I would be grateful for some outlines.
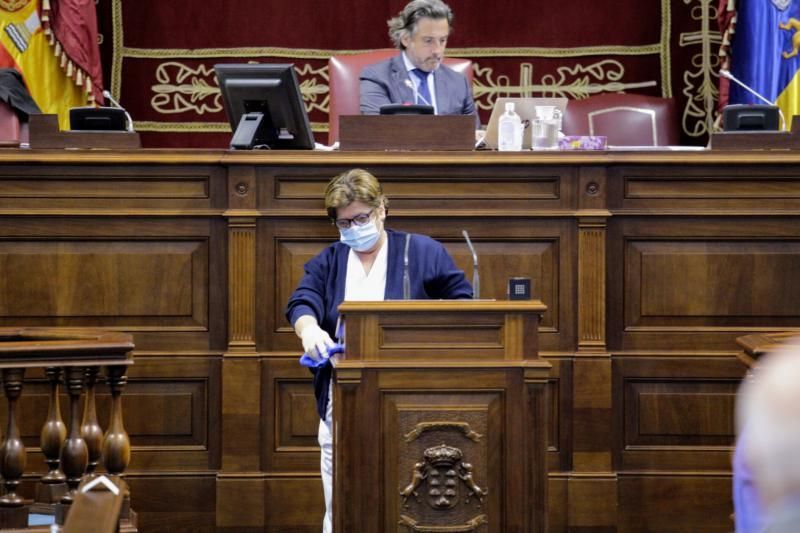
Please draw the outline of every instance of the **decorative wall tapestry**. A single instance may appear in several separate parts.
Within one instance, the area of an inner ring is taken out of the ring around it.
[[[236,0],[170,0],[97,0],[106,86],[129,110],[146,146],[177,147],[226,147],[231,136],[212,66],[218,62],[294,63],[313,129],[319,141],[327,140],[328,85],[327,59],[332,55],[390,47],[385,21],[403,8],[404,0],[369,0],[322,3],[312,0]],[[683,144],[704,144],[716,113],[718,53],[721,38],[716,25],[717,0],[664,0],[648,2],[621,0],[612,3],[581,0],[548,3],[509,0],[493,4],[463,0],[450,0],[456,19],[446,54],[470,58],[474,63],[474,96],[484,123],[497,96],[564,96],[580,99],[599,92],[631,92],[675,98],[681,111]]]

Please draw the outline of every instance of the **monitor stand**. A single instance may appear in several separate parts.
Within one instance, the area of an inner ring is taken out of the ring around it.
[[[259,137],[259,132],[264,122],[264,117],[263,113],[252,112],[243,115],[232,138],[230,145],[231,149],[252,149],[256,143],[256,139]]]

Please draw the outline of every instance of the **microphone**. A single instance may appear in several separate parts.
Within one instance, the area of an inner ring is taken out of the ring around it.
[[[478,259],[477,254],[468,234],[467,230],[462,230],[462,234],[464,237],[472,254],[473,258],[473,279],[472,283],[473,287],[473,299],[479,299],[480,295],[480,287],[478,265]]]
[[[424,104],[429,106],[434,107],[426,98],[419,93],[414,83],[410,79],[406,78],[404,81],[406,86],[410,88],[413,92],[415,97],[415,103],[421,100]]]
[[[408,256],[411,233],[406,234],[403,262],[404,267],[403,274],[403,300],[410,300],[410,287],[409,264],[409,258]]]
[[[115,107],[123,110],[125,114],[126,119],[128,123],[127,130],[129,132],[133,132],[134,130],[133,122],[132,118],[125,108],[118,103],[112,96],[108,90],[103,90],[102,95],[103,93],[104,98],[111,102],[111,104]]]
[[[719,74],[723,77],[735,83],[762,101],[770,106],[777,107],[782,125],[782,131],[786,131],[786,121],[781,109],[775,105],[775,103],[770,101],[740,80],[734,76],[731,72],[726,69],[720,69]]]

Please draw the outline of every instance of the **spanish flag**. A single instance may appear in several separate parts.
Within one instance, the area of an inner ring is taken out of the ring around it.
[[[58,114],[61,129],[69,129],[69,108],[88,105],[102,100],[102,75],[100,67],[96,17],[94,0],[0,0],[0,67],[13,67],[22,74],[29,92],[43,113]]]
[[[731,72],[744,83],[780,107],[787,122],[791,122],[793,116],[800,113],[800,0],[737,0],[735,28],[731,44]],[[729,103],[763,103],[733,82],[729,92]]]

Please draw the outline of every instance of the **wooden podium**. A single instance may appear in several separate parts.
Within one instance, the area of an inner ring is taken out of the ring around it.
[[[334,392],[334,529],[337,533],[436,532],[520,533],[546,530],[546,421],[545,388],[551,364],[538,359],[538,322],[546,308],[540,301],[454,301],[429,301],[344,302],[339,309],[345,325],[346,353],[336,361]]]

